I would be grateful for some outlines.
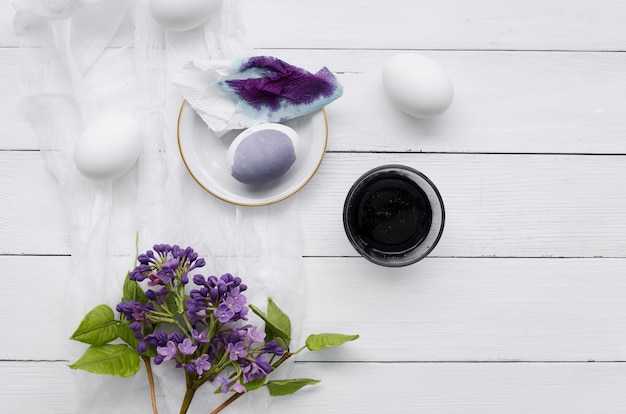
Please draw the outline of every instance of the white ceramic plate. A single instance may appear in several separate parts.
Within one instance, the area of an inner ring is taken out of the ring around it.
[[[279,202],[294,194],[306,185],[315,174],[321,163],[325,153],[328,136],[328,128],[326,115],[324,110],[287,121],[283,123],[294,129],[299,135],[299,141],[296,161],[283,176],[263,186],[252,186],[241,183],[232,177],[230,167],[227,160],[227,152],[230,144],[242,130],[232,131],[218,139],[188,103],[183,102],[178,118],[178,140],[181,156],[189,172],[199,185],[214,196],[230,203],[247,206],[260,206]]]

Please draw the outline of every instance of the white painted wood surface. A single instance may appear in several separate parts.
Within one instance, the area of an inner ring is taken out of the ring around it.
[[[313,70],[328,65],[345,85],[345,96],[328,107],[330,130],[329,152],[318,174],[300,195],[307,292],[305,330],[354,331],[362,338],[348,347],[301,358],[294,373],[324,379],[318,387],[275,402],[272,412],[385,413],[592,413],[623,414],[626,410],[626,167],[626,5],[622,0],[436,1],[331,1],[241,0],[252,46]],[[72,413],[75,396],[64,356],[66,327],[58,325],[67,312],[58,299],[70,268],[68,227],[58,191],[41,160],[36,141],[18,104],[22,91],[10,2],[0,2],[0,207],[0,327],[0,413]],[[368,168],[387,163],[404,163],[425,172],[443,192],[447,215],[444,237],[430,258],[404,269],[382,269],[357,256],[342,232],[341,215],[342,202],[352,182]],[[419,49],[445,66],[454,81],[456,96],[451,110],[433,122],[417,121],[398,112],[384,98],[378,75],[384,59],[403,49]]]
[[[579,361],[619,361],[626,358],[626,270],[623,259],[564,259],[428,258],[412,267],[398,269],[380,268],[359,258],[307,258],[303,273],[307,290],[304,332],[344,332],[361,334],[358,344],[314,354],[303,354],[300,360],[319,361],[451,362],[458,361]],[[12,334],[0,337],[0,360],[63,359],[68,351],[67,330],[58,323],[68,319],[65,306],[59,306],[59,299],[65,296],[63,288],[71,270],[69,257],[49,256],[37,257],[7,256],[1,258],[0,263],[6,274],[23,274],[20,284],[30,295],[38,298],[38,306],[21,311],[29,318],[37,318],[40,324],[39,335],[46,338],[46,347],[37,341],[24,341],[32,327],[15,325]],[[11,289],[0,291],[0,301],[3,305],[0,319],[9,323],[15,309],[20,309],[25,298]],[[46,309],[45,314],[38,315],[41,309]]]
[[[271,414],[374,413],[482,414],[489,413],[525,414],[531,413],[554,414],[604,414],[623,413],[626,409],[626,397],[623,392],[626,382],[622,363],[563,363],[555,364],[533,363],[507,363],[493,364],[457,363],[453,364],[423,363],[384,364],[378,363],[296,363],[293,373],[301,377],[324,378],[315,388],[305,389],[294,395],[274,399],[270,408]],[[3,406],[11,408],[11,413],[71,413],[75,396],[71,371],[61,362],[0,362],[0,377],[7,379],[3,385]],[[236,414],[236,408],[224,410],[224,414]]]
[[[316,71],[325,66],[335,72],[345,88],[344,96],[328,107],[331,137],[328,151],[469,152],[492,153],[626,153],[624,101],[626,94],[626,80],[623,75],[626,59],[623,53],[586,53],[429,51],[424,53],[440,62],[455,81],[455,102],[441,118],[427,122],[417,120],[397,110],[384,96],[380,76],[383,61],[398,51],[346,50],[286,50],[264,49],[259,52],[278,56]],[[0,143],[1,149],[38,149],[35,137],[15,103],[23,94],[21,82],[0,83],[0,91],[7,99],[0,102],[0,112],[8,114],[4,126],[6,136]],[[19,79],[19,49],[0,49],[0,75],[4,79]]]
[[[504,257],[626,257],[626,185],[621,181],[626,174],[626,156],[616,155],[594,156],[570,155],[394,154],[350,153],[328,153],[318,173],[300,195],[303,247],[305,256],[357,256],[345,236],[342,221],[342,210],[345,197],[353,182],[365,171],[384,163],[402,163],[421,170],[435,182],[443,197],[447,212],[445,232],[433,255],[451,257],[499,256]],[[37,151],[0,151],[0,192],[10,195],[0,199],[0,207],[9,214],[0,217],[0,230],[15,236],[0,239],[0,252],[10,254],[34,253],[43,254],[69,254],[69,234],[62,204],[53,180],[45,170]],[[38,202],[44,196],[47,203]]]

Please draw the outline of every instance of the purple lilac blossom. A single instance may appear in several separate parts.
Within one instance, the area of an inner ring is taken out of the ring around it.
[[[134,331],[135,338],[139,339],[137,350],[139,353],[143,353],[147,351],[147,345],[144,337],[146,328],[152,325],[148,315],[149,312],[154,310],[154,306],[149,302],[144,305],[136,301],[120,302],[116,307],[116,309],[119,313],[123,314],[127,321],[131,322],[129,325],[130,329]]]
[[[138,255],[137,259],[139,263],[130,273],[129,278],[139,282],[149,278],[148,286],[185,284],[189,281],[188,276],[188,272],[197,268],[202,267],[206,264],[204,259],[198,258],[198,254],[190,247],[184,249],[177,245],[171,246],[167,244],[157,244],[153,246],[153,251],[149,249],[146,253]]]
[[[144,339],[140,340],[137,346],[137,351],[141,354],[142,354],[147,351],[147,344]]]
[[[254,362],[250,361],[246,361],[247,365],[242,370],[244,377],[244,383],[252,381],[256,379],[262,378],[271,372],[272,368],[267,359],[266,354],[260,354],[255,358]]]
[[[162,266],[160,274],[162,280],[164,284],[168,283],[171,279],[175,277],[180,261],[180,259],[176,258],[169,258]]]
[[[153,304],[149,303],[144,305],[139,302],[135,301],[120,302],[116,307],[117,311],[123,314],[128,321],[134,321],[141,322],[149,320],[147,313],[154,310]]]
[[[176,345],[173,341],[168,341],[166,345],[166,346],[159,347],[157,348],[157,352],[162,358],[161,362],[165,362],[177,356],[177,352]]]
[[[197,372],[197,367],[195,363],[194,362],[190,362],[184,365],[184,366],[188,372],[192,374]]]
[[[233,364],[237,364],[241,373],[239,377],[231,378],[230,383],[225,379],[222,381],[218,379],[222,384],[222,392],[226,392],[239,388],[228,385],[236,380],[244,384],[258,378],[262,378],[271,372],[272,368],[269,359],[269,354],[280,355],[284,354],[284,349],[276,344],[276,340],[268,341],[269,346],[262,342],[261,337],[265,335],[259,331],[258,328],[252,325],[247,325],[240,327],[235,327],[230,331],[223,331],[217,334],[211,341],[211,348],[219,354],[226,352]]]
[[[260,354],[255,358],[255,362],[262,371],[266,374],[267,374],[272,371],[272,367],[267,358],[264,354]]]
[[[216,378],[214,378],[222,384],[221,388],[221,392],[223,393],[227,393],[229,390],[229,380],[222,376],[216,376]]]
[[[238,393],[243,393],[247,391],[245,389],[238,380],[234,381],[230,386],[229,380],[221,376],[216,376],[218,377],[214,378],[222,384],[221,388],[221,392],[223,393],[227,393],[229,391],[234,391]]]
[[[235,314],[234,310],[229,307],[226,303],[222,303],[214,312],[215,317],[222,323],[226,323],[230,321],[235,315]]]
[[[150,321],[149,312],[155,310],[154,305],[149,302],[145,305],[135,301],[118,303],[117,309],[128,320],[140,341],[137,347],[139,352],[146,352],[148,344],[157,350],[157,356],[153,358],[156,365],[171,360],[175,361],[177,367],[183,367],[190,373],[201,377],[210,371],[213,362],[225,355],[237,366],[240,374],[229,380],[222,377],[215,378],[222,383],[222,392],[245,392],[244,384],[257,378],[262,378],[273,370],[267,358],[270,354],[281,355],[285,352],[274,340],[264,344],[265,332],[252,325],[238,326],[233,324],[225,325],[211,338],[208,337],[209,318],[214,317],[224,324],[246,319],[248,310],[246,297],[241,293],[248,289],[241,279],[230,274],[225,274],[219,277],[195,275],[192,282],[199,288],[191,290],[187,304],[187,317],[192,323],[192,331],[186,335],[180,332],[170,334],[162,330],[154,330],[155,325]],[[155,245],[153,251],[149,251],[138,257],[140,265],[135,268],[146,272],[140,276],[161,286],[160,290],[146,292],[147,298],[158,304],[164,303],[169,290],[163,283],[184,283],[183,278],[194,266],[201,267],[204,263],[191,248],[182,249],[177,246]],[[150,333],[144,336],[144,330],[146,325],[151,325]],[[143,266],[149,266],[147,272]],[[218,316],[215,312],[222,312]]]
[[[154,359],[155,364],[159,365],[159,364],[172,358],[165,359],[166,356],[170,354],[177,355],[177,351],[178,345],[184,341],[185,337],[181,334],[177,332],[171,335],[164,331],[160,330],[146,336],[145,338],[145,342],[157,350],[157,355]],[[172,343],[174,347],[172,353],[172,347]],[[162,349],[161,353],[158,349]]]
[[[152,346],[156,348],[160,346],[166,346],[167,343],[170,339],[166,331],[156,331],[151,334],[147,336],[146,336],[145,340]]]
[[[194,328],[199,323],[207,320],[212,316],[218,319],[221,323],[234,322],[241,320],[247,320],[248,307],[246,305],[246,297],[242,294],[248,287],[242,283],[240,278],[227,273],[219,277],[213,276],[206,278],[196,275],[193,279],[194,283],[200,288],[191,290],[189,294],[189,298],[186,303],[187,311],[187,316]],[[228,298],[233,299],[228,302],[233,305],[229,307],[227,302]]]
[[[247,297],[240,293],[240,288],[238,287],[234,287],[236,288],[232,289],[229,295],[229,298],[232,299],[233,303],[238,306],[241,307],[245,306],[247,302]],[[236,313],[240,311],[240,307],[239,309],[235,309]]]
[[[236,361],[241,358],[245,358],[248,354],[246,349],[245,348],[245,344],[242,340],[234,344],[230,342],[227,346],[227,351],[229,352],[231,360]]]
[[[162,289],[157,290],[147,289],[145,293],[147,298],[160,304],[166,303],[166,297],[169,292],[167,288],[165,287],[160,288]],[[150,285],[150,282],[147,283]]]
[[[274,339],[271,340],[265,344],[264,349],[263,347],[264,352],[273,354],[278,356],[282,356],[283,355],[285,351],[283,347],[279,346],[276,340]]]
[[[195,364],[197,375],[201,376],[210,370],[212,365],[209,361],[210,357],[208,354],[203,354],[195,360]]]
[[[192,342],[189,338],[185,338],[182,342],[178,344],[178,350],[184,355],[193,355],[193,354],[197,348],[197,346],[192,344]]]
[[[263,331],[259,330],[256,326],[251,326],[248,330],[248,338],[250,339],[251,343],[263,343],[266,335]]]
[[[208,343],[209,339],[207,338],[208,332],[205,330],[199,332],[193,328],[192,333],[192,337],[196,343]]]
[[[245,393],[246,391],[245,387],[241,384],[239,380],[237,380],[232,384],[231,389],[232,390],[238,393]]]

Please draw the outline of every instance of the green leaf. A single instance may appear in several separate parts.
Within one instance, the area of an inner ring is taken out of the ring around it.
[[[75,369],[82,370],[97,374],[103,374],[124,377],[129,377],[134,375],[140,370],[140,357],[138,353],[125,344],[113,345],[108,344],[101,346],[92,346],[87,349],[81,358],[68,367]]]
[[[70,339],[96,346],[103,345],[117,338],[118,336],[116,326],[118,322],[115,320],[113,310],[108,306],[103,304],[97,306],[86,314],[76,330],[72,335]]]
[[[292,394],[296,392],[302,388],[308,385],[312,385],[316,384],[320,382],[320,380],[311,379],[307,378],[296,378],[298,379],[277,380],[268,382],[267,385],[270,395],[275,396],[283,396]]]
[[[266,340],[277,339],[286,350],[291,341],[291,323],[289,318],[276,304],[271,298],[268,298],[268,309],[267,314],[264,313],[254,305],[249,305],[253,312],[263,319],[266,324],[265,328]]]
[[[339,346],[347,342],[355,340],[359,338],[359,335],[348,335],[329,333],[324,333],[322,334],[314,334],[309,336],[306,340],[306,347],[311,351],[318,351],[326,348]]]
[[[130,279],[128,273],[124,281],[123,288],[123,293],[122,302],[135,301],[145,304],[148,302],[148,298],[146,297],[145,293],[138,282]]]
[[[272,322],[272,326],[277,327],[281,331],[287,333],[287,337],[282,337],[285,339],[290,339],[291,331],[291,323],[289,318],[276,304],[271,298],[268,298],[267,318]]]
[[[117,331],[118,337],[132,348],[136,349],[140,340],[135,337],[134,332],[130,327],[124,324],[117,325]]]
[[[246,382],[248,383],[243,384],[247,391],[252,391],[260,388],[265,385],[265,377],[261,378],[258,378],[252,381]]]
[[[135,337],[135,332],[126,324],[128,323],[124,323],[117,326],[117,331],[119,338],[127,344],[133,349],[136,350],[140,340]],[[140,355],[151,357],[155,357],[158,355],[156,349],[149,345],[148,344],[146,352]]]
[[[273,325],[272,321],[270,321],[267,317],[260,309],[253,305],[248,305],[253,312],[260,316],[259,317],[265,321],[265,332],[267,336],[266,340],[268,340],[276,338],[280,338],[285,340],[285,342],[291,342],[291,338],[288,333]]]

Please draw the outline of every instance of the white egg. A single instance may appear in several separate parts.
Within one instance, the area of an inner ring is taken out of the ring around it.
[[[74,160],[77,168],[86,177],[97,180],[111,180],[122,176],[134,165],[143,147],[143,139],[140,126],[133,116],[119,114],[104,117],[94,122],[88,126],[76,143],[74,149]]]
[[[412,116],[420,118],[430,118],[438,115],[447,110],[453,100],[453,87],[450,78],[441,66],[431,59],[425,56],[413,53],[402,53],[389,58],[383,66],[382,77],[384,87],[389,98],[398,108]]]
[[[231,175],[240,182],[251,185],[261,185],[266,184],[282,176],[291,168],[297,157],[298,133],[290,127],[275,123],[265,123],[247,129],[240,133],[231,144],[227,153],[227,158],[231,171]]]
[[[149,0],[149,8],[154,20],[167,30],[174,31],[185,31],[193,29],[207,22],[218,9],[223,0]]]

